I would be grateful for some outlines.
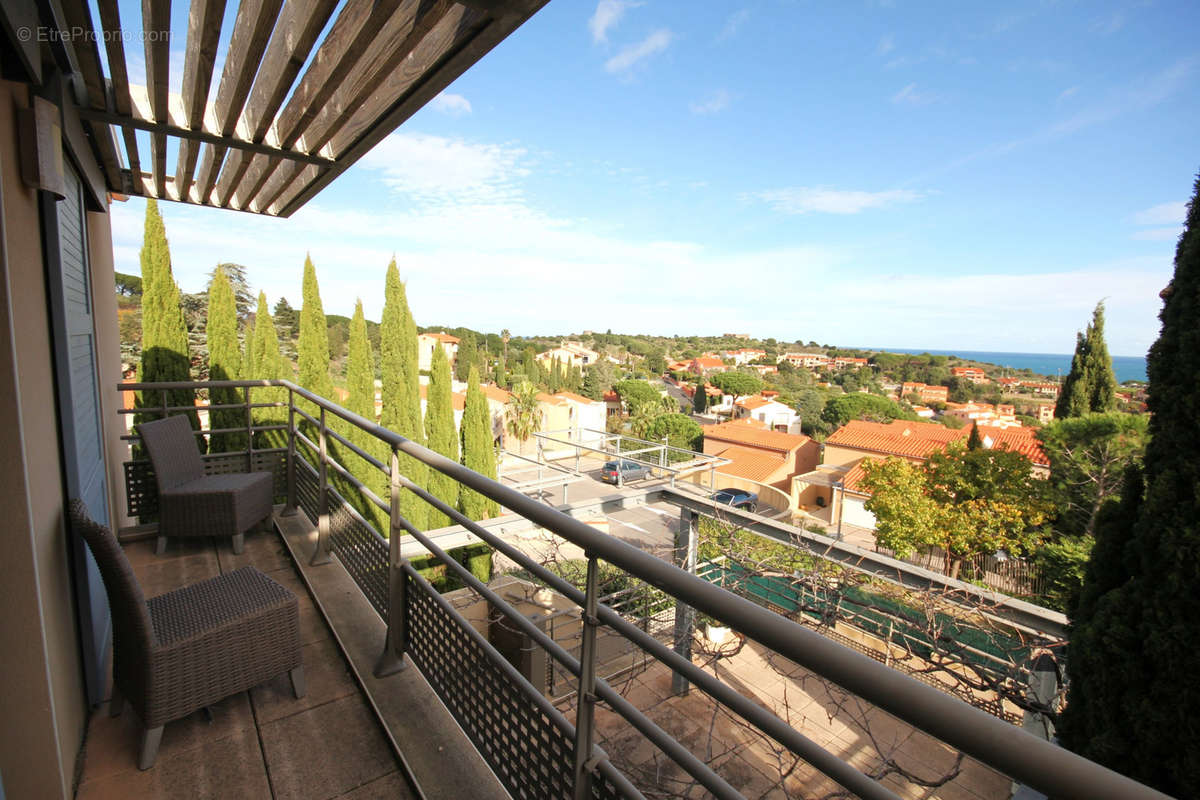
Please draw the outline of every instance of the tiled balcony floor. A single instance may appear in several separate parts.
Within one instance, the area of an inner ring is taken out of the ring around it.
[[[310,800],[333,798],[407,798],[413,796],[383,731],[361,693],[276,531],[248,534],[243,554],[233,555],[228,540],[172,540],[165,555],[154,556],[152,540],[128,544],[125,549],[147,597],[251,564],[294,592],[299,598],[303,657],[307,683],[307,696],[295,700],[286,674],[215,705],[211,724],[201,712],[166,725],[157,762],[144,773],[136,768],[141,727],[128,707],[120,717],[109,718],[107,702],[92,714],[85,745],[77,798],[303,798]]]

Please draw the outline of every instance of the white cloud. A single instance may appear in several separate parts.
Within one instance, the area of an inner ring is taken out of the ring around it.
[[[1174,241],[1178,239],[1182,232],[1181,228],[1177,227],[1170,227],[1168,228],[1152,228],[1140,230],[1133,233],[1131,238],[1144,241]]]
[[[911,83],[905,86],[891,97],[891,103],[899,105],[921,106],[931,103],[936,99],[936,95],[930,93],[918,91],[916,83]]]
[[[881,37],[876,48],[876,55],[881,56],[885,55],[890,52],[895,48],[895,36],[891,32]]]
[[[1079,88],[1077,85],[1063,90],[1058,96],[1057,101],[1061,103],[1065,100],[1073,96],[1078,92]]]
[[[742,8],[730,15],[717,35],[717,41],[725,41],[736,35],[740,29],[750,17],[750,10],[746,8]]]
[[[660,29],[653,32],[642,41],[624,48],[605,63],[605,69],[610,73],[627,73],[635,67],[641,61],[667,49],[676,36],[668,29]]]
[[[1181,225],[1186,217],[1187,210],[1185,201],[1178,201],[1159,204],[1135,213],[1131,218],[1134,224],[1141,225]]]
[[[726,109],[730,104],[732,100],[732,96],[726,89],[718,89],[703,101],[690,103],[689,107],[693,114],[710,114],[717,113]]]
[[[431,107],[435,110],[453,116],[461,116],[472,112],[472,107],[470,101],[462,95],[443,92],[437,95],[430,103]]]
[[[923,194],[909,190],[892,190],[876,192],[831,189],[822,187],[794,187],[757,192],[753,197],[770,205],[774,210],[789,214],[803,214],[812,212],[838,214],[856,214],[868,209],[881,208],[901,203],[913,202],[922,198]]]
[[[519,199],[521,192],[516,182],[530,173],[523,163],[527,151],[515,146],[471,143],[464,140],[414,133],[394,133],[374,148],[362,161],[364,167],[379,171],[385,184],[424,203],[434,205],[461,204],[491,204],[513,202]]]
[[[610,30],[616,27],[626,12],[641,5],[641,3],[630,0],[599,0],[596,8],[588,23],[589,30],[592,34],[593,42],[599,44],[607,41],[607,35]]]
[[[1123,28],[1126,20],[1124,15],[1121,11],[1117,11],[1107,16],[1094,20],[1090,27],[1093,32],[1102,35],[1110,35],[1115,33]]]

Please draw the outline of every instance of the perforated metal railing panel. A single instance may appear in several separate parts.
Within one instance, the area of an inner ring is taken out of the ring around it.
[[[378,537],[364,524],[349,513],[350,506],[334,491],[330,489],[330,536],[332,551],[379,614],[386,620],[388,608],[388,564],[389,554],[386,542]]]
[[[153,465],[147,460],[135,460],[123,463],[127,503],[127,513],[130,517],[147,518],[158,513],[158,495]],[[273,494],[276,502],[282,502],[286,494],[286,452],[281,450],[264,450],[255,452],[252,456],[250,470],[271,472],[273,476]],[[206,475],[247,472],[247,454],[243,452],[229,453],[208,454],[203,457]]]
[[[451,617],[414,578],[407,576],[409,608],[409,655],[513,797],[535,800],[573,796],[573,741],[531,702],[523,690],[489,659],[487,652],[463,630],[467,621]],[[596,798],[621,798],[617,788],[602,777],[595,776],[592,796]]]

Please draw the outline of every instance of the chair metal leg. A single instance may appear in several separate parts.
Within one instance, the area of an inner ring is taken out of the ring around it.
[[[244,533],[240,533],[232,536],[232,552],[235,554],[242,554],[244,547]]]
[[[295,698],[299,699],[305,696],[306,692],[304,669],[303,664],[289,671],[289,675],[291,682]]]
[[[167,544],[167,538],[163,535],[160,534],[156,540],[155,555],[161,555],[165,552]]]
[[[122,713],[124,702],[123,695],[114,681],[110,702],[109,717],[117,717]]]
[[[147,770],[154,765],[163,734],[163,725],[152,728],[144,728],[138,766],[140,770]]]

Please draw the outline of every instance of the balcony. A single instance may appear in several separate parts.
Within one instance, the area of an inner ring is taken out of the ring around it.
[[[1011,697],[942,684],[925,669],[934,658],[867,607],[831,618],[827,588],[800,589],[784,575],[738,583],[733,567],[697,560],[699,518],[721,516],[735,528],[798,546],[904,585],[935,581],[950,594],[981,590],[751,514],[716,508],[704,497],[660,483],[643,491],[599,498],[601,507],[640,502],[670,503],[675,547],[656,555],[597,531],[562,506],[556,508],[479,475],[289,382],[246,382],[122,385],[118,389],[165,396],[168,389],[239,388],[246,427],[201,431],[197,435],[244,434],[247,450],[206,455],[209,471],[268,469],[275,473],[278,507],[272,532],[248,536],[244,554],[233,557],[227,542],[170,546],[167,557],[152,556],[147,525],[122,532],[148,595],[249,562],[290,586],[301,599],[309,696],[292,701],[281,681],[222,702],[209,725],[200,717],[168,725],[158,765],[138,774],[132,722],[97,712],[92,721],[79,796],[164,794],[180,787],[245,787],[238,794],[317,797],[368,795],[562,797],[816,796],[1006,798],[1014,782],[1054,797],[1162,797],[1157,793],[1020,730]],[[401,456],[412,457],[499,502],[507,511],[496,520],[472,522],[403,476]],[[152,516],[156,500],[148,464],[133,459],[124,466],[130,516]],[[448,551],[482,543],[513,569],[485,584]],[[416,530],[399,512],[404,491],[447,514],[455,524],[437,531]],[[534,557],[513,533],[533,528],[562,545],[563,560]],[[1039,613],[1027,604],[1002,600],[988,613],[1021,630]],[[1029,677],[1028,664],[992,664],[981,650],[969,672]],[[463,588],[439,592],[416,562],[429,557]],[[370,465],[387,491],[374,490],[345,466],[353,458]],[[723,642],[699,629],[697,614],[718,618],[734,630]],[[835,606],[852,605],[854,593],[838,590]],[[193,411],[161,403],[156,413]],[[362,446],[364,431],[383,447]]]

